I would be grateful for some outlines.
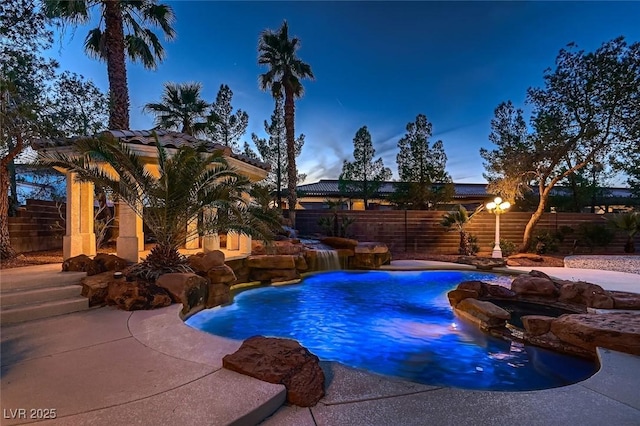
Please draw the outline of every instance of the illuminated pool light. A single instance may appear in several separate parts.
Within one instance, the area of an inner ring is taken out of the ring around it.
[[[426,384],[474,389],[515,391],[541,389],[566,385],[586,379],[598,369],[596,364],[577,358],[488,336],[454,315],[445,294],[463,280],[478,280],[507,286],[511,281],[510,277],[478,272],[462,271],[386,272],[379,271],[357,272],[337,271],[310,276],[298,285],[256,288],[236,295],[231,305],[199,312],[186,322],[191,326],[224,337],[242,339],[257,335],[291,338],[298,341],[323,360],[339,362],[350,366]]]

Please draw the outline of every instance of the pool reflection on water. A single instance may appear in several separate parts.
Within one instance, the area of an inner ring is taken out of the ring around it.
[[[354,272],[338,271],[309,276],[298,285],[256,288],[237,294],[232,304],[200,312],[187,321],[188,325],[216,335],[242,340],[255,335],[291,338],[298,341],[321,359],[425,384],[471,389],[516,391],[540,389],[566,385],[586,379],[598,369],[597,363],[489,336],[454,315],[445,294],[467,279],[508,286],[513,278],[489,273],[462,271],[385,272],[381,271]]]

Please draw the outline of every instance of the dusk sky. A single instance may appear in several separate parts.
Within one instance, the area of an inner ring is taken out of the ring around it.
[[[249,113],[249,127],[244,139],[250,142],[252,131],[264,138],[263,120],[271,118],[273,98],[258,88],[258,75],[266,71],[257,64],[257,45],[260,32],[266,28],[277,29],[285,18],[289,23],[289,32],[302,40],[298,56],[312,67],[316,81],[303,81],[305,96],[296,102],[296,134],[305,133],[306,141],[298,161],[300,171],[307,174],[306,184],[322,179],[338,179],[344,159],[352,160],[354,135],[361,126],[368,126],[376,152],[397,178],[396,159],[398,139],[404,135],[406,125],[422,112],[433,125],[434,140],[442,139],[448,159],[447,169],[455,182],[482,183],[484,170],[479,152],[480,147],[493,148],[488,139],[494,109],[501,101],[512,100],[518,107],[524,107],[527,87],[542,85],[543,70],[554,65],[558,51],[572,41],[588,52],[622,34],[628,42],[640,41],[640,2],[243,2],[169,1],[175,12],[177,37],[173,42],[163,42],[168,56],[155,72],[128,63],[128,79],[131,102],[131,129],[137,130],[153,128],[153,117],[142,113],[143,104],[159,101],[165,82],[200,82],[203,86],[203,99],[212,103],[221,84],[228,84],[234,93],[232,105]],[[62,69],[85,75],[106,92],[108,87],[105,63],[87,58],[81,46],[90,26],[80,26],[75,32],[68,29],[63,38],[58,37],[51,54],[59,60]]]

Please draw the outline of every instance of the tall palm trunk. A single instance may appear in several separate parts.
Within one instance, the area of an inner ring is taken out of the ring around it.
[[[276,178],[277,182],[277,206],[280,210],[282,207],[282,173],[281,166],[282,168],[281,151],[281,140],[279,135],[277,139],[277,174]]]
[[[119,2],[115,1],[104,1],[105,31],[105,44],[107,51],[107,68],[110,91],[110,110],[109,129],[129,129],[129,100],[127,84],[127,79],[125,59],[125,48],[122,13]]]
[[[461,230],[459,231],[460,237],[459,250],[459,254],[469,256],[473,254],[472,250],[471,249],[471,244],[470,240],[469,235],[465,230]]]
[[[295,230],[295,208],[297,201],[296,187],[297,185],[297,171],[295,153],[295,142],[294,119],[295,110],[293,90],[285,85],[285,103],[284,107],[285,111],[285,124],[287,148],[288,174],[288,201],[289,217],[291,221],[291,225]]]

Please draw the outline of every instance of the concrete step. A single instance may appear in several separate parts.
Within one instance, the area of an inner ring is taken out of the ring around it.
[[[49,264],[0,270],[0,292],[12,291],[19,289],[32,289],[56,286],[63,286],[75,284],[79,284],[82,278],[86,277],[86,272],[61,272],[61,264],[57,264]]]
[[[88,299],[81,296],[76,297],[27,305],[2,306],[0,312],[0,324],[5,325],[45,318],[89,309],[88,303]]]
[[[71,285],[64,285],[52,287],[47,287],[31,289],[26,290],[22,289],[0,292],[0,305],[4,308],[8,308],[14,305],[24,305],[72,298],[81,294],[82,286],[73,284]]]

